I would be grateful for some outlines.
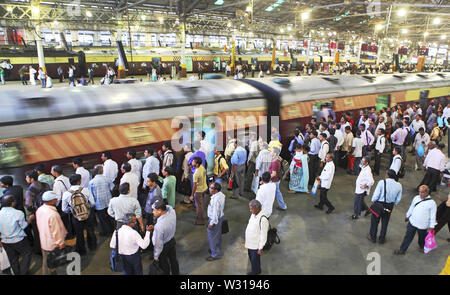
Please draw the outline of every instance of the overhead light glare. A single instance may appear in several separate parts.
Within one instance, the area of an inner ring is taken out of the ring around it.
[[[406,16],[407,12],[406,9],[402,8],[399,10],[398,9],[397,15],[401,17]]]

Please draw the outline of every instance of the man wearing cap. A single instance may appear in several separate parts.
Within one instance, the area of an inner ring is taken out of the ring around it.
[[[57,248],[61,249],[65,247],[65,238],[67,231],[56,208],[59,198],[57,194],[52,191],[48,191],[43,194],[42,201],[45,203],[36,210],[36,222],[38,227],[43,259],[42,266],[42,274],[47,275],[56,271],[55,269],[50,270],[47,265],[47,260],[48,254]]]

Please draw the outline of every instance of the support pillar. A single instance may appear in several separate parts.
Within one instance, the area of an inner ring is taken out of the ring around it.
[[[180,44],[181,53],[180,66],[180,70],[179,77],[182,78],[186,78],[187,75],[186,70],[185,54],[186,40],[185,27],[185,23],[184,21],[180,21],[179,30],[179,34],[180,38],[176,38],[179,40]]]
[[[36,43],[38,57],[39,67],[43,69],[44,73],[45,71],[46,73],[45,60],[43,48],[41,36],[41,27],[38,22],[39,20],[40,14],[39,10],[36,10],[32,9],[32,18],[35,22],[34,23],[35,27]],[[34,5],[39,5],[39,2],[35,2]]]
[[[357,59],[357,63],[359,66],[361,59],[361,49],[363,42],[363,40],[361,39],[358,44],[359,44],[358,51]]]
[[[117,77],[120,79],[122,79],[126,77],[124,62],[118,47],[118,70]],[[122,41],[122,29],[119,27],[118,26],[116,40],[118,41]]]

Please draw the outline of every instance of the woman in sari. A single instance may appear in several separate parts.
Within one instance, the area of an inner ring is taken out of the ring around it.
[[[295,155],[291,163],[290,168],[290,174],[289,189],[288,193],[294,194],[300,192],[308,192],[309,171],[308,168],[308,153],[309,149],[308,147],[297,144],[295,149],[296,151]]]

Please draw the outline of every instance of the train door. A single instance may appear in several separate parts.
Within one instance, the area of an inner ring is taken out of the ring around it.
[[[388,94],[384,94],[386,95],[378,95],[377,97],[376,106],[375,104],[376,111],[378,111],[385,107],[387,107],[386,108],[390,106],[390,95]]]
[[[192,57],[186,57],[185,60],[186,68],[186,72],[193,72],[193,61]]]
[[[421,106],[422,110],[426,110],[427,108],[427,103],[429,95],[429,90],[424,90],[420,92],[419,102]]]

